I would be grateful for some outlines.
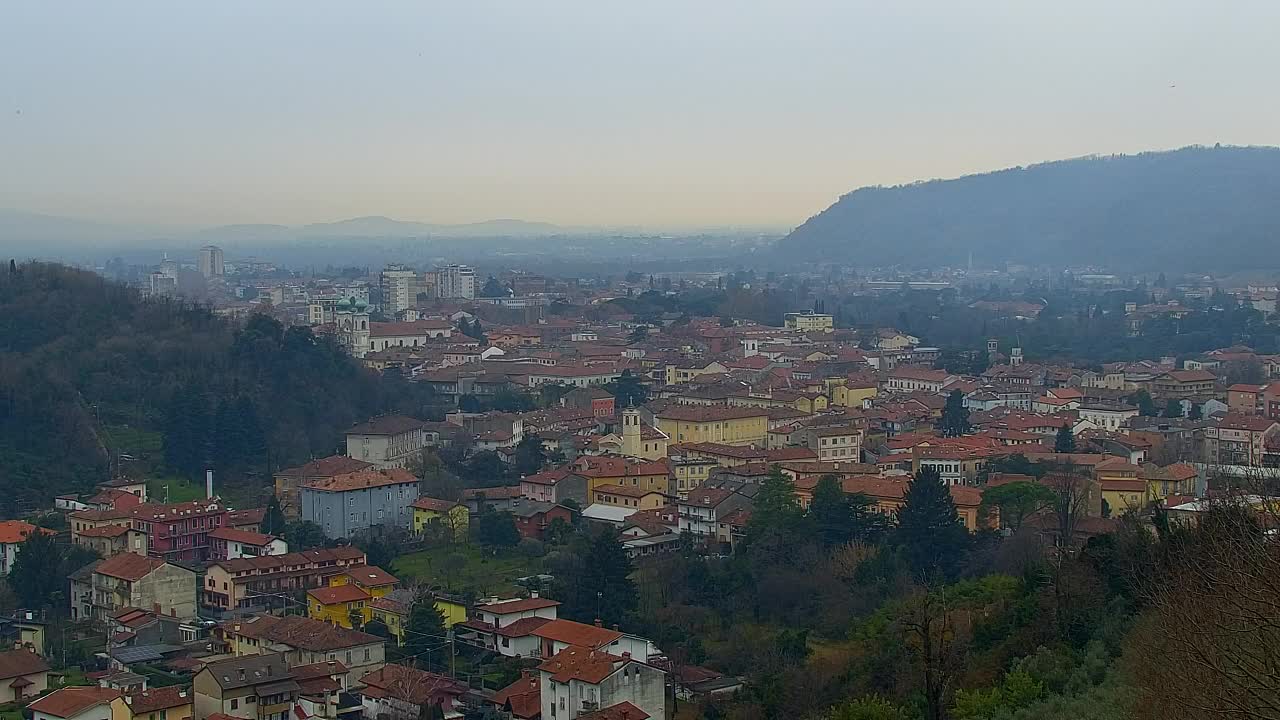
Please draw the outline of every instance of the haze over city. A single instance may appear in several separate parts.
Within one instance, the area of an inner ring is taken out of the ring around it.
[[[1280,97],[1266,90],[1280,55],[1272,36],[1280,5],[1259,0],[1210,6],[1202,2],[954,3],[807,2],[693,3],[659,2],[416,3],[250,2],[7,3],[0,11],[0,159],[0,208],[109,221],[192,227],[228,223],[311,223],[372,214],[447,224],[509,217],[574,225],[793,227],[855,187],[951,176],[1080,155],[1169,148],[1192,144],[1280,144]]]

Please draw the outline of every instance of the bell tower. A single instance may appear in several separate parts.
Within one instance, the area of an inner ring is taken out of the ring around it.
[[[622,413],[622,455],[630,457],[641,457],[641,423],[639,410],[633,407],[626,407]]]

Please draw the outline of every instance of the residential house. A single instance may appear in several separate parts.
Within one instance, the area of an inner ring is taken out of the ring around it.
[[[541,540],[550,524],[558,519],[567,525],[572,523],[573,516],[571,511],[567,508],[558,504],[535,501],[524,501],[510,510],[514,517],[515,525],[521,537]]]
[[[246,720],[289,720],[300,693],[299,683],[291,676],[284,654],[264,654],[226,659],[207,663],[193,678],[194,707],[197,718],[208,718],[214,714]]]
[[[192,720],[194,713],[194,692],[186,686],[174,685],[141,690],[125,695],[124,700],[130,714],[130,720]]]
[[[861,448],[864,431],[851,425],[842,427],[820,427],[807,429],[801,432],[804,446],[817,453],[818,461],[852,462],[856,463],[861,461]]]
[[[404,644],[404,634],[413,606],[420,601],[412,589],[396,589],[383,596],[370,598],[367,605],[371,610],[372,619],[381,621],[400,646]],[[435,608],[441,614],[445,628],[451,628],[467,619],[467,608],[464,599],[436,593],[429,598]]]
[[[666,494],[655,490],[647,490],[636,487],[608,484],[597,486],[593,492],[593,503],[597,503],[639,510],[648,510],[661,508],[667,504],[669,499]]]
[[[571,465],[574,472],[586,478],[588,498],[594,497],[594,489],[602,485],[628,486],[632,488],[669,494],[671,483],[671,466],[665,458],[657,461],[643,461],[613,456],[580,456]]]
[[[147,549],[147,537],[145,533],[126,524],[96,523],[78,531],[72,530],[72,541],[76,544],[91,549],[105,559],[121,553],[131,552],[145,556]],[[72,518],[72,526],[88,524]]]
[[[950,377],[945,371],[941,371],[910,367],[900,367],[890,371],[885,383],[885,389],[891,392],[905,392],[922,391],[930,393],[939,393]]]
[[[637,657],[648,657],[660,654],[657,648],[647,639],[620,631],[616,625],[611,628],[604,628],[599,621],[592,625],[565,619],[555,619],[534,629],[532,633],[541,639],[540,657],[548,658],[569,647],[574,646],[615,653],[627,653]]]
[[[1217,376],[1206,370],[1171,370],[1155,377],[1151,382],[1151,395],[1158,400],[1175,399],[1187,399],[1193,402],[1202,402],[1214,397],[1216,390]]]
[[[0,652],[0,702],[7,703],[37,696],[43,693],[49,687],[48,678],[49,666],[45,660],[35,652],[25,648]]]
[[[190,569],[155,558],[126,552],[112,557],[92,563],[71,574],[72,619],[105,621],[116,611],[127,607],[149,609],[175,618],[188,619],[196,617],[197,586],[196,573]]]
[[[27,708],[33,720],[131,720],[131,715],[120,691],[115,689],[95,686],[74,686],[61,688],[31,703]]]
[[[321,481],[338,476],[374,468],[373,463],[342,455],[337,455],[314,460],[303,465],[279,471],[274,475],[275,495],[286,518],[296,520],[301,518],[301,504],[299,496],[299,486],[315,481]]]
[[[535,596],[525,599],[512,599],[476,605],[471,618],[455,625],[455,632],[460,640],[469,644],[506,657],[540,657],[542,639],[534,635],[533,631],[545,624],[557,619],[557,610],[559,602]]]
[[[1210,423],[1205,429],[1206,458],[1209,463],[1225,465],[1239,465],[1255,467],[1275,464],[1280,458],[1280,421],[1258,416],[1244,416],[1227,414]]]
[[[387,596],[395,589],[399,582],[394,576],[375,566],[358,566],[349,568],[343,573],[328,577],[328,587],[308,590],[308,611],[311,618],[333,623],[348,628],[353,627],[353,618],[357,618],[361,627],[372,619],[371,600]]]
[[[563,396],[560,401],[561,407],[574,408],[590,411],[594,417],[603,418],[613,417],[615,413],[615,400],[614,396],[598,386],[575,388]]]
[[[541,717],[545,720],[575,720],[594,716],[601,719],[620,720],[624,718],[637,720],[660,719],[667,717],[666,672],[626,654],[619,655],[586,647],[574,646],[563,649],[539,665],[541,700]]]
[[[1102,517],[1114,517],[1145,508],[1148,500],[1148,484],[1146,480],[1139,477],[1141,470],[1138,466],[1128,462],[1125,458],[1112,457],[1094,466],[1094,475],[1101,493],[1102,502],[1101,513]]]
[[[461,717],[455,707],[459,700],[469,689],[466,684],[443,675],[428,672],[396,664],[388,664],[375,671],[363,675],[359,681],[363,688],[360,693],[364,704],[363,716],[368,720],[418,720],[427,708],[438,707],[443,717]]]
[[[56,531],[38,527],[20,520],[7,520],[0,523],[0,575],[7,575],[12,568],[20,545],[34,534],[56,535]]]
[[[389,526],[410,529],[413,517],[412,503],[418,498],[419,480],[401,466],[375,470],[368,470],[336,476],[302,485],[299,490],[302,507],[302,518],[319,524],[328,538],[347,538],[358,532],[377,526]]]
[[[299,686],[299,701],[295,709],[295,715],[305,718],[323,718],[328,719],[355,718],[361,709],[360,699],[355,695],[343,691],[347,688],[346,677],[349,670],[339,661],[326,661],[307,665],[296,665],[289,668],[290,674]]]
[[[1268,386],[1255,384],[1233,384],[1227,388],[1227,404],[1229,413],[1240,415],[1264,415],[1266,410],[1264,399]]]
[[[561,503],[572,499],[581,506],[588,504],[588,479],[567,467],[547,470],[520,478],[520,493],[525,498],[544,502]]]
[[[1138,408],[1125,405],[1083,404],[1078,408],[1079,422],[1073,430],[1077,433],[1090,427],[1113,432],[1122,428],[1129,419],[1138,417],[1139,413]]]
[[[439,532],[452,539],[466,539],[469,525],[469,512],[465,506],[458,502],[422,496],[413,501],[411,505],[413,512],[412,530],[417,536],[429,532]]]
[[[1146,495],[1151,500],[1162,500],[1171,496],[1187,496],[1197,494],[1197,481],[1199,477],[1199,473],[1195,466],[1185,463],[1174,463],[1164,467],[1160,467],[1151,462],[1141,466],[1141,476],[1147,481],[1148,487]]]
[[[157,504],[145,503],[117,509],[79,511],[69,515],[73,542],[98,549],[108,550],[112,554],[124,551],[149,555],[167,560],[206,560],[209,556],[209,533],[227,525],[227,511],[217,498],[179,503]],[[110,526],[125,527],[135,533],[99,529]]]
[[[346,431],[346,447],[348,457],[367,462],[380,469],[403,468],[411,461],[419,457],[425,445],[422,421],[399,415],[374,417],[365,423],[358,424]]]
[[[274,555],[234,559],[214,562],[206,568],[201,602],[207,609],[222,610],[278,606],[297,591],[328,585],[328,577],[345,572],[349,567],[366,565],[365,553],[357,547],[336,547],[315,549],[278,556]]]
[[[363,674],[380,668],[385,661],[385,650],[383,638],[305,617],[292,615],[284,616],[260,615],[242,620],[223,621],[216,629],[230,653],[238,656],[280,653],[288,666],[306,665],[329,661],[341,662],[348,670],[345,681],[352,686]]]
[[[856,476],[841,480],[842,488],[846,494],[863,494],[874,502],[874,509],[881,514],[895,515],[905,502],[905,497],[910,478],[906,477],[878,477]],[[981,505],[981,491],[977,488],[956,484],[948,487],[960,519],[971,533],[987,526],[987,519]]]
[[[731,445],[754,445],[762,447],[767,444],[768,414],[767,409],[755,407],[703,406],[673,405],[654,414],[657,426],[667,437],[678,443],[716,442]]]
[[[210,547],[210,559],[223,560],[272,555],[283,555],[288,553],[288,546],[285,540],[274,536],[227,527],[222,527],[209,533]]]
[[[716,536],[720,519],[732,512],[741,508],[750,508],[756,486],[733,482],[709,483],[688,492],[686,498],[679,500],[677,504],[679,519],[679,533],[687,532],[702,538],[712,538]]]
[[[534,720],[541,717],[541,709],[540,674],[529,670],[522,670],[519,679],[496,692],[490,702],[496,710],[508,714],[516,720]]]

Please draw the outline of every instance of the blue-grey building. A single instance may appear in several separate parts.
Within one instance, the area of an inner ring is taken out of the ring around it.
[[[378,525],[411,529],[413,513],[411,505],[419,496],[419,480],[406,470],[401,468],[369,469],[315,480],[300,486],[301,519],[318,523],[328,538],[344,538]]]

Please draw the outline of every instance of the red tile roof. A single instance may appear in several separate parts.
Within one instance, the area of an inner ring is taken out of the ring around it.
[[[444,513],[459,505],[458,502],[422,496],[411,504],[411,507],[421,510]]]
[[[401,468],[388,468],[390,469],[366,470],[313,480],[306,483],[303,487],[314,490],[329,492],[342,492],[367,489],[399,484],[417,483],[419,481],[408,470]]]
[[[560,602],[544,598],[529,598],[525,599],[516,599],[477,606],[477,609],[496,615],[503,615],[531,611],[559,606]]]
[[[342,604],[367,600],[371,597],[367,592],[352,584],[310,589],[306,594],[323,605]]]
[[[540,715],[541,710],[540,693],[540,674],[529,673],[495,693],[493,700],[494,704],[504,709],[508,708],[514,717],[529,720]]]
[[[382,587],[395,585],[399,582],[397,578],[386,571],[376,566],[364,565],[348,568],[345,574],[349,577],[358,585],[364,587]]]
[[[0,680],[5,680],[16,677],[47,671],[49,667],[45,660],[31,651],[20,649],[0,652]]]
[[[279,471],[276,475],[292,477],[326,477],[360,471],[373,467],[371,463],[341,455],[337,455],[310,461],[304,465]]]
[[[562,650],[538,666],[538,670],[550,673],[554,682],[567,683],[573,679],[597,685],[616,670],[615,663],[621,662],[623,658],[584,646],[571,646]]]
[[[627,701],[624,701],[598,710],[577,715],[578,720],[647,720],[651,717],[638,707]]]
[[[768,416],[767,410],[762,408],[719,406],[674,405],[656,413],[656,417],[661,420],[666,420],[690,422],[711,422]]]
[[[126,696],[126,701],[132,713],[136,716],[146,713],[193,704],[194,695],[191,689],[181,686],[167,686],[169,687],[152,688]]]
[[[372,418],[365,422],[353,426],[345,432],[349,435],[396,435],[406,433],[423,427],[423,421],[400,415],[389,415]]]
[[[165,561],[157,558],[148,557],[126,552],[118,554],[99,563],[94,569],[95,573],[132,581],[138,581],[165,564]]]
[[[70,718],[92,707],[110,702],[123,696],[119,690],[92,686],[86,687],[67,687],[59,689],[31,703],[27,708],[33,711],[60,718]]]
[[[533,634],[545,639],[586,648],[601,648],[617,640],[622,637],[622,633],[617,631],[564,619],[557,619],[535,630]]]

